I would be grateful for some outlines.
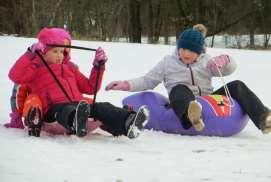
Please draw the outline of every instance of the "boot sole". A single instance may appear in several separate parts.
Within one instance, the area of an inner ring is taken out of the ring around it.
[[[87,133],[87,121],[89,114],[90,110],[90,106],[84,101],[80,101],[77,106],[75,116],[75,124],[76,136],[80,137],[84,137]]]
[[[127,133],[127,137],[133,139],[131,138],[136,138],[140,135],[141,131],[148,122],[149,118],[149,111],[145,105],[139,108],[137,113],[133,122],[129,128],[128,132]]]
[[[39,107],[33,107],[29,109],[29,112],[26,118],[25,123],[28,129],[28,132],[29,136],[33,136],[40,137],[40,133],[42,125],[41,111],[37,108]]]
[[[201,120],[201,116],[202,108],[201,107],[197,102],[193,101],[191,102],[190,103],[188,109],[188,117],[196,131],[202,131],[204,129],[205,125],[202,119]]]

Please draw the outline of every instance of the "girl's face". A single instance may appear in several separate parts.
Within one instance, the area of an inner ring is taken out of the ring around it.
[[[182,62],[186,64],[190,64],[194,63],[197,59],[199,55],[197,53],[187,49],[180,48],[179,51],[179,58]]]
[[[64,48],[60,47],[55,47],[50,49],[45,53],[44,57],[45,61],[52,63],[61,64],[64,58]]]

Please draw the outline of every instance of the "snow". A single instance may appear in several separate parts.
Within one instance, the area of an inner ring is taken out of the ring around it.
[[[228,138],[193,136],[184,136],[152,131],[144,131],[138,139],[130,140],[124,136],[116,138],[107,135],[91,134],[81,139],[75,137],[61,136],[51,136],[45,133],[39,138],[29,137],[25,131],[17,129],[5,129],[2,124],[9,120],[8,112],[10,112],[9,99],[13,85],[7,75],[10,68],[27,47],[36,41],[35,39],[4,36],[0,36],[0,48],[1,52],[0,71],[1,81],[0,98],[2,102],[0,109],[0,182],[25,182],[38,181],[42,182],[53,181],[63,182],[108,181],[120,182],[133,181],[184,181],[188,182],[207,181],[228,181],[245,182],[249,181],[266,182],[271,181],[271,159],[270,155],[271,149],[271,134],[263,135],[250,121],[248,126],[239,134]],[[111,81],[133,78],[144,74],[167,54],[171,54],[175,46],[139,44],[73,41],[74,45],[96,48],[101,45],[108,54],[109,59],[101,90],[97,96],[97,101],[108,101],[121,107],[121,99],[131,94],[130,92],[112,91],[108,92],[104,91],[105,85]],[[239,79],[245,82],[264,102],[267,106],[271,107],[269,79],[270,77],[271,51],[260,51],[225,49],[207,49],[212,56],[224,53],[234,57],[239,67],[235,73],[228,77],[224,78],[226,82]],[[89,73],[94,53],[80,50],[72,50],[72,58],[85,74]],[[166,95],[166,91],[161,84],[154,90]],[[222,83],[221,79],[214,79],[215,88],[221,87]]]

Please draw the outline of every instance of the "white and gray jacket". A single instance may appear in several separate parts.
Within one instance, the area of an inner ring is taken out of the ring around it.
[[[128,80],[131,86],[129,91],[133,92],[146,90],[155,88],[162,81],[169,94],[171,89],[177,85],[182,84],[188,86],[191,90],[196,96],[203,95],[207,95],[213,93],[213,88],[211,82],[211,78],[219,75],[218,71],[213,72],[207,68],[207,63],[211,57],[210,55],[204,53],[199,56],[196,62],[187,65],[180,61],[177,50],[171,55],[167,55],[155,66],[144,76],[134,79]],[[231,74],[236,68],[236,64],[231,57],[229,64],[225,67],[220,70],[223,76]]]

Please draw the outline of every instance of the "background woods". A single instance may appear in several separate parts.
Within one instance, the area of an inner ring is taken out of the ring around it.
[[[230,0],[226,1],[222,0],[48,0],[44,1],[34,0],[2,0],[0,3],[0,32],[3,34],[16,34],[26,36],[34,36],[42,27],[55,26],[61,27],[65,26],[72,34],[76,39],[86,39],[108,41],[117,41],[121,38],[129,42],[141,42],[143,37],[147,37],[147,42],[152,43],[157,43],[159,38],[163,38],[165,44],[168,44],[172,36],[177,37],[179,33],[186,27],[191,27],[195,24],[200,23],[205,24],[208,28],[207,38],[215,35],[226,34],[237,36],[245,34],[249,36],[249,47],[255,47],[255,34],[262,34],[264,38],[262,46],[267,48],[269,43],[271,28],[271,1],[267,0]]]

